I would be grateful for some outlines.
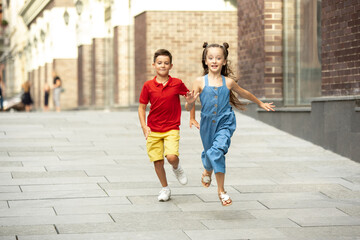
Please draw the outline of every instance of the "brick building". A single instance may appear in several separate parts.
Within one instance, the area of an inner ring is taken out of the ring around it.
[[[244,112],[276,127],[308,140],[349,158],[360,162],[360,34],[360,0],[341,0],[337,1],[323,0],[238,0],[239,50],[239,62],[240,84],[261,98],[275,102],[278,108],[275,113],[266,113],[258,109],[254,105],[250,105],[251,111]]]
[[[204,42],[221,44],[224,42],[229,42],[229,59],[234,70],[237,68],[237,28],[236,23],[237,15],[236,11],[165,11],[146,11],[135,17],[135,99],[139,99],[140,92],[145,81],[153,78],[156,73],[152,66],[154,52],[160,48],[166,48],[173,54],[173,67],[170,73],[173,76],[182,79],[187,86],[191,88],[191,81],[202,74],[202,66],[201,61]],[[213,21],[213,19],[220,19],[223,21]]]

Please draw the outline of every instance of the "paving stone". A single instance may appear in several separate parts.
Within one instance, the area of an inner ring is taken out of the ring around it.
[[[319,192],[327,190],[332,190],[337,191],[346,189],[345,187],[338,184],[278,184],[274,185],[245,185],[233,186],[234,188],[243,193],[280,193],[301,192]]]
[[[353,208],[360,205],[358,204],[360,203],[350,202],[346,202],[338,200],[328,199],[329,200],[325,199],[326,200],[315,200],[317,201],[311,200],[260,200],[261,203],[265,206],[270,209],[284,209],[284,208],[288,209],[293,208],[293,209],[316,208],[337,208],[344,211],[345,213],[344,209]]]
[[[146,222],[156,221],[160,223],[166,223],[170,219],[175,219],[181,222],[185,222],[191,220],[228,220],[251,219],[255,218],[247,212],[238,210],[228,211],[212,211],[206,210],[208,211],[189,211],[185,212],[181,211],[177,211],[165,212],[166,211],[159,212],[153,211],[155,212],[148,212],[145,214],[139,212],[129,213],[125,213],[111,214],[115,222],[121,224],[127,222],[133,222],[135,225],[137,221],[141,221]]]
[[[120,223],[106,223],[84,224],[57,224],[56,226],[60,234],[65,234],[88,233],[97,233],[101,232],[105,233],[116,232],[130,232],[128,231],[140,232],[138,231],[144,232],[158,228],[161,224],[161,231],[176,230],[189,229],[187,230],[201,229],[203,230],[207,228],[198,220],[194,220],[180,221],[176,219],[167,219],[166,224],[160,219],[158,220],[154,219],[151,221],[143,221],[139,220],[136,222],[129,221],[131,222],[124,221]],[[168,237],[172,239],[172,235]]]
[[[203,220],[201,221],[207,228],[212,230],[217,229],[243,229],[264,228],[268,228],[289,227],[301,227],[298,225],[291,220],[284,218],[285,219],[278,218],[280,219],[246,219],[224,220]]]
[[[5,236],[9,236],[13,235],[14,237],[10,239],[15,239],[15,234],[16,235],[45,235],[52,234],[56,235],[57,233],[55,227],[52,225],[34,225],[30,226],[0,226],[0,236]],[[0,240],[3,239],[0,237],[0,238]]]
[[[360,205],[358,201],[356,204],[354,202],[352,206],[339,206],[338,209],[339,209],[351,216],[356,216],[360,217]],[[351,204],[351,203],[352,202],[348,203]]]
[[[345,189],[337,191],[331,190],[324,190],[323,193],[330,198],[334,199],[347,200],[360,200],[360,191],[353,191]]]
[[[360,217],[342,216],[344,217],[330,217],[332,218],[324,217],[317,218],[303,217],[294,217],[290,219],[303,227],[310,227],[331,226],[360,226]]]
[[[101,239],[112,240],[124,239],[129,240],[142,240],[147,239],[168,240],[170,235],[172,239],[181,240],[190,240],[187,236],[183,231],[177,230],[172,231],[155,231],[135,232],[137,233],[132,232],[110,233],[104,233],[82,234],[70,234],[48,235],[26,236],[19,236],[17,240],[97,240]]]
[[[212,211],[230,211],[239,210],[260,209],[266,209],[263,205],[256,201],[234,201],[233,199],[233,203],[232,205],[225,208],[222,206],[220,200],[217,200],[217,202],[210,202],[205,204],[200,202],[201,203],[190,203],[178,204],[177,206],[183,211],[205,211],[208,209],[212,209]]]
[[[55,172],[51,172],[45,171],[47,172],[13,172],[12,175],[14,179],[21,178],[49,178],[76,177],[87,177],[86,173],[83,171],[65,171]]]
[[[202,145],[198,130],[188,128],[189,112],[183,112],[180,145],[180,161],[188,177],[188,185],[181,186],[172,174],[170,165],[166,161],[165,168],[172,196],[169,202],[158,202],[157,196],[161,186],[146,152],[146,142],[141,132],[137,111],[106,112],[102,111],[64,112],[59,113],[49,112],[2,114],[0,137],[0,198],[0,232],[7,232],[5,238],[15,240],[15,232],[19,239],[47,240],[118,239],[172,239],[189,239],[314,240],[354,240],[360,235],[358,229],[360,198],[359,164],[339,155],[236,112],[238,127],[232,138],[232,144],[227,155],[227,170],[225,188],[233,200],[233,206],[222,207],[218,198],[215,176],[209,188],[201,187],[200,178],[203,170],[201,159]],[[197,110],[197,120],[201,116]],[[160,225],[165,227],[159,231]]]
[[[55,191],[60,191],[77,190],[81,191],[88,190],[93,190],[97,189],[99,190],[101,189],[99,185],[95,183],[91,183],[93,184],[66,184],[46,185],[30,185],[20,186],[22,192],[36,192]],[[1,186],[0,188],[1,190]]]
[[[55,216],[55,213],[53,208],[8,208],[4,209],[0,208],[0,216],[3,217],[7,217],[26,216]]]
[[[135,205],[111,205],[89,206],[79,206],[75,209],[71,206],[66,207],[64,206],[55,207],[55,210],[58,215],[63,215],[76,214],[80,215],[87,214],[96,214],[107,213],[112,214],[112,213],[135,212],[144,212],[142,213],[157,211],[181,211],[178,207],[170,202],[153,204]]]
[[[0,155],[0,161],[9,161],[20,162],[24,162],[22,163],[29,161],[47,161],[45,162],[59,161],[59,159],[58,157],[54,155],[55,156],[17,156],[11,156],[1,157]],[[43,166],[45,165],[40,165]]]
[[[59,191],[37,192],[33,192],[11,193],[0,193],[0,200],[21,200],[40,199],[61,198],[69,198],[90,197],[103,197],[108,195],[102,190],[82,190],[80,191]]]
[[[2,208],[6,208],[4,209],[8,208],[8,204],[7,201],[0,201],[0,211]]]
[[[174,204],[177,205],[187,203],[202,203],[203,201],[196,195],[172,195],[169,201]],[[131,203],[135,205],[138,204],[153,204],[158,203],[158,200],[156,196],[145,195],[143,196],[131,196],[127,197]]]
[[[336,239],[340,239],[344,237],[350,237],[353,239],[358,239],[360,235],[360,226],[331,226],[329,227],[317,227],[295,228],[277,228],[277,231],[278,230],[288,237],[303,238],[311,239],[316,238],[323,238],[324,240],[332,237]]]
[[[314,217],[312,218],[321,217],[335,217],[348,216],[345,213],[335,208],[311,208],[309,209],[281,209],[259,210],[248,210],[249,213],[255,217],[260,219],[277,218],[284,218],[305,217]]]
[[[19,160],[18,162],[12,161],[0,161],[0,167],[21,167],[23,166],[21,162]]]
[[[47,170],[43,167],[27,167],[20,166],[16,167],[2,167],[0,168],[0,172],[11,172],[14,179],[14,175],[21,175],[23,171],[24,172],[31,172],[35,174],[40,172],[45,173],[46,171]]]
[[[53,184],[67,184],[72,183],[76,184],[83,183],[94,183],[109,182],[103,177],[63,177],[59,178],[29,178],[11,179],[7,179],[0,181],[0,186],[3,185],[7,186],[12,185],[33,185],[46,184],[44,185]]]
[[[205,239],[209,240],[228,239],[232,239],[236,240],[241,239],[265,238],[274,238],[281,239],[285,237],[285,235],[276,229],[272,228],[256,228],[252,229],[251,228],[247,229],[232,229],[231,231],[227,230],[188,230],[184,232],[193,240],[200,240]]]
[[[38,225],[61,224],[69,224],[88,223],[109,222],[113,222],[112,218],[107,214],[97,214],[93,215],[77,215],[55,216],[34,216],[28,217],[30,216],[12,217],[0,218],[0,226],[15,226]]]
[[[60,206],[69,207],[90,206],[107,205],[126,204],[130,204],[129,200],[125,197],[109,197],[97,197],[75,198],[71,198],[67,199],[63,198],[56,199],[34,200],[23,200],[9,201],[9,206],[13,208],[20,207],[18,208],[27,207],[62,207]]]
[[[21,192],[21,188],[20,190],[19,186],[0,186],[0,193],[4,193],[15,192]]]

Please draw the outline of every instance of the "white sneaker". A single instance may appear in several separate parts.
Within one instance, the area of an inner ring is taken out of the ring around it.
[[[180,184],[184,185],[187,184],[188,181],[183,169],[182,168],[179,163],[177,170],[176,168],[175,170],[173,167],[173,171],[176,177]]]
[[[160,192],[159,191],[158,200],[161,201],[168,201],[170,198],[171,194],[171,190],[169,188],[165,189],[167,188],[162,188]]]

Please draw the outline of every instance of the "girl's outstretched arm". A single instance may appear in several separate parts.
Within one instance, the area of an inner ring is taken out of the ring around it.
[[[195,104],[192,109],[190,111],[190,122],[189,124],[191,129],[193,125],[197,128],[200,129],[200,125],[199,124],[196,120],[195,117]]]
[[[264,103],[254,96],[253,94],[246,90],[240,87],[234,80],[230,78],[226,78],[227,82],[227,85],[230,86],[230,89],[236,92],[241,97],[249,100],[257,104],[258,104],[258,106],[266,110],[267,111],[276,111],[272,108],[275,108],[275,105],[273,105],[273,102],[269,103]]]
[[[185,107],[186,110],[189,111],[195,106],[195,102],[198,96],[199,96],[199,92],[195,93],[193,89],[192,91],[187,92],[186,96],[185,97],[186,100]]]

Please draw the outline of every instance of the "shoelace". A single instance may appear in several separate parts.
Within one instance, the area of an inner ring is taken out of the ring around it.
[[[182,168],[179,168],[175,170],[175,174],[178,176],[183,174],[184,172]]]
[[[161,192],[160,190],[159,194],[164,193],[168,192],[167,191],[166,189],[161,189]]]

